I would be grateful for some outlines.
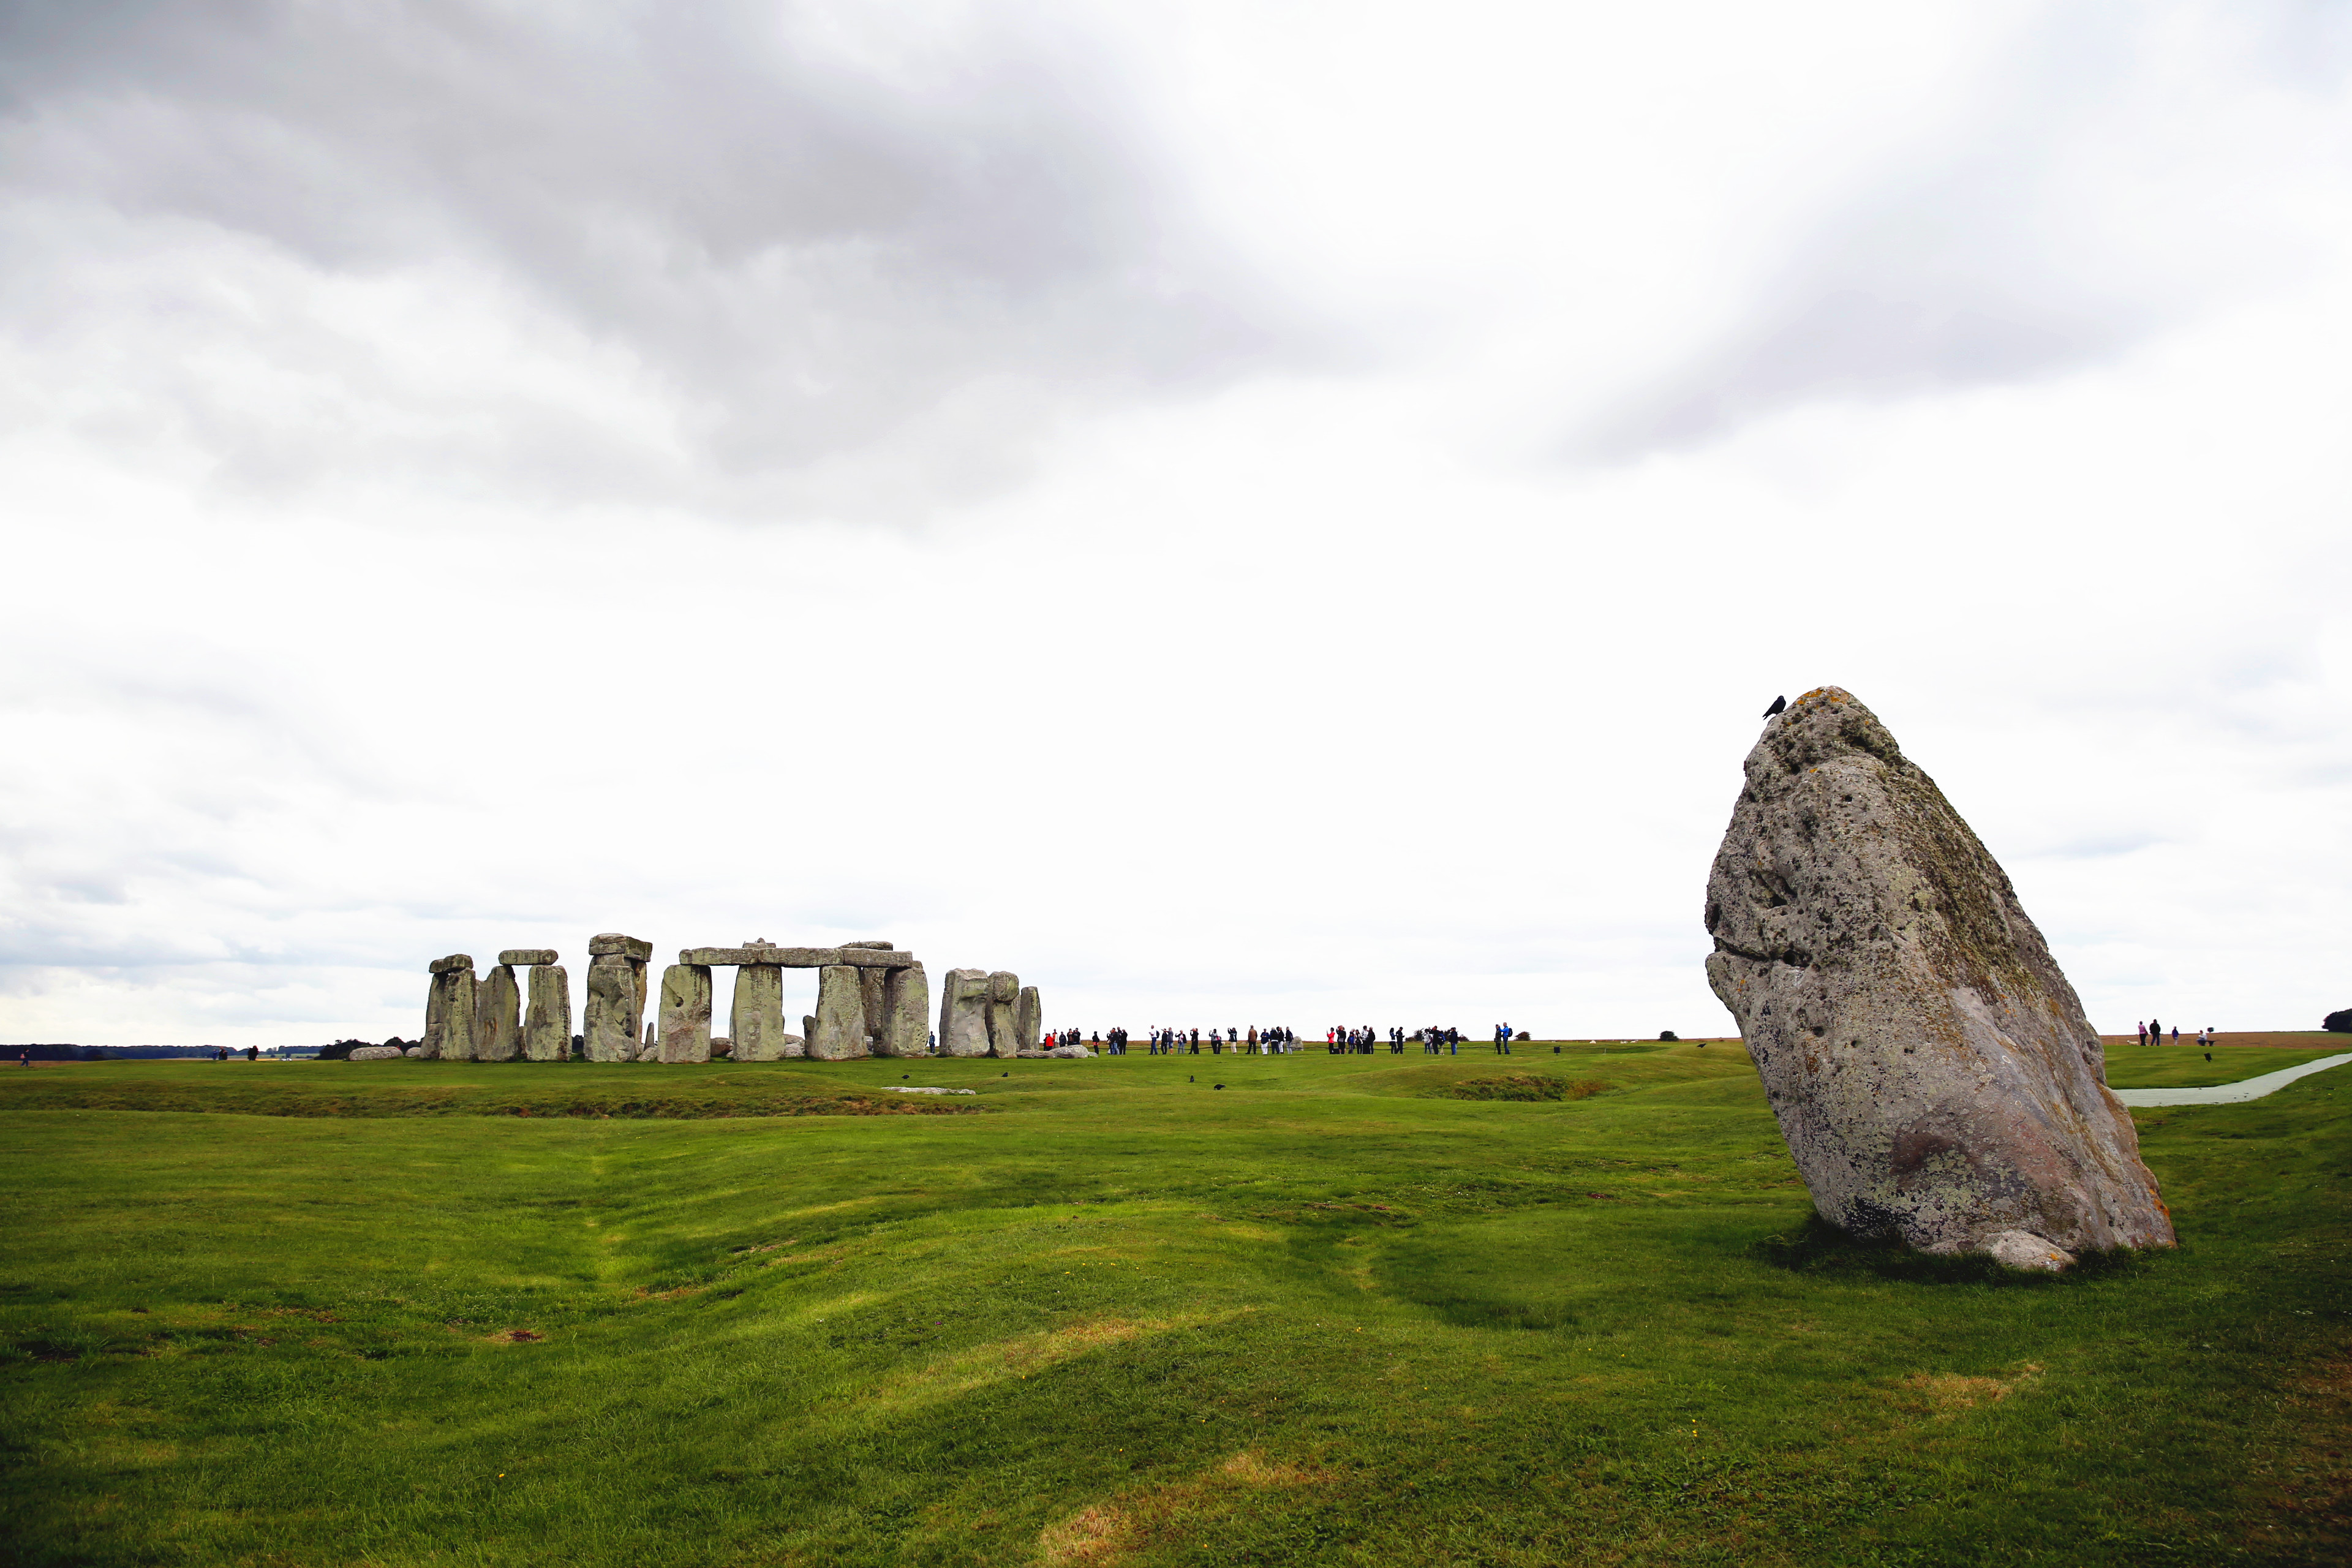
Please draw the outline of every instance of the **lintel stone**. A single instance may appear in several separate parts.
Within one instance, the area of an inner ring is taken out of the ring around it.
[[[498,962],[503,965],[532,966],[556,963],[559,960],[558,951],[551,949],[513,949],[501,951]]]
[[[472,970],[475,962],[470,954],[454,954],[432,962],[429,965],[429,973],[437,974],[461,970]]]

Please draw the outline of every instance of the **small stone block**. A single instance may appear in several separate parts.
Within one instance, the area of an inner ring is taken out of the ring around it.
[[[653,943],[615,932],[599,933],[589,941],[590,956],[619,955],[639,962],[650,961],[653,951]]]
[[[469,954],[454,954],[432,962],[429,965],[429,973],[437,974],[463,970],[471,970],[475,963]]]

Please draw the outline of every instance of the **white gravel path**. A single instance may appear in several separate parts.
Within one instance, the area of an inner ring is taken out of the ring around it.
[[[2352,1053],[2344,1053],[2230,1084],[2200,1088],[2158,1088],[2114,1090],[2117,1099],[2128,1107],[2161,1107],[2244,1102],[2262,1098],[2301,1078],[2351,1061]]]

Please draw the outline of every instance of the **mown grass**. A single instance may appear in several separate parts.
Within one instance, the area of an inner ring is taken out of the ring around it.
[[[0,1087],[6,1551],[31,1563],[2336,1563],[2346,1557],[2348,1067],[2244,1106],[2150,1110],[2138,1118],[2185,1245],[2054,1279],[1942,1268],[1822,1232],[1738,1047],[1643,1044],[1455,1058],[1190,1058],[750,1068],[149,1063],[41,1068]],[[876,1091],[898,1081],[973,1087],[982,1114],[745,1118],[728,1108]],[[461,1102],[695,1102],[690,1119],[388,1114],[358,1109],[422,1089]],[[1456,1100],[1465,1080],[1546,1075],[1607,1087],[1579,1100]],[[237,1114],[95,1109],[63,1093],[228,1103]],[[2304,1058],[2247,1051],[2241,1078]],[[2119,1085],[2169,1066],[2117,1061]]]

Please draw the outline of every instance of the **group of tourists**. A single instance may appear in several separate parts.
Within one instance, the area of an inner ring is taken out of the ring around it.
[[[1147,1055],[1202,1055],[1204,1044],[1208,1054],[1283,1054],[1297,1049],[1295,1033],[1284,1027],[1209,1030],[1154,1026],[1147,1031]],[[1129,1035],[1124,1028],[1114,1028],[1096,1037],[1106,1055],[1127,1055]]]
[[[2165,1044],[2164,1029],[2157,1020],[2151,1019],[2137,1025],[2138,1042],[2142,1047]],[[2200,1047],[2209,1048],[2218,1041],[2218,1033],[2209,1026],[2200,1031],[2196,1037],[2196,1044]],[[2170,1031],[2170,1043],[2176,1047],[2180,1043],[2180,1029],[2176,1024]]]

